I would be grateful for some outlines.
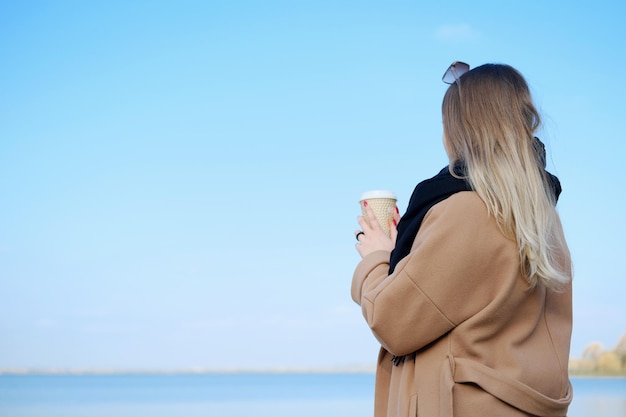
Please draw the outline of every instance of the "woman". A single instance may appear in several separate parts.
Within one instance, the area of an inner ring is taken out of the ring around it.
[[[467,64],[455,62],[443,76],[450,85],[443,99],[443,142],[451,164],[436,176],[417,185],[406,212],[388,237],[374,221],[371,226],[360,217],[357,248],[362,258],[354,273],[351,291],[374,335],[382,345],[377,365],[375,416],[565,416],[573,395],[568,376],[568,361],[572,322],[571,287],[571,260],[555,206],[561,188],[557,178],[546,172],[543,146],[534,135],[541,121],[523,76],[509,65],[486,64],[469,71]]]

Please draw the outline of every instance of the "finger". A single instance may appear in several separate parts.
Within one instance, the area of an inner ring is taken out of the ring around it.
[[[398,222],[399,223],[401,216],[400,216],[398,207],[396,205],[394,213],[393,218],[396,222],[396,226]]]
[[[362,245],[360,243],[356,243],[355,246],[356,249],[360,256],[363,257],[362,249]]]
[[[372,230],[370,223],[367,222],[363,216],[358,216],[357,221],[361,227],[362,231],[365,233],[371,232]]]
[[[373,230],[382,229],[380,226],[372,209],[366,203],[365,208],[366,214],[369,220],[370,218],[370,228]]]
[[[393,218],[391,218],[387,220],[387,225],[389,232],[397,227],[397,221]]]
[[[390,234],[391,241],[395,243],[397,238],[398,233],[397,228],[397,222],[394,218],[394,220],[390,222],[390,228],[389,226]]]

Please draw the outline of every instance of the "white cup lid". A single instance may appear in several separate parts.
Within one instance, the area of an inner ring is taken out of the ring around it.
[[[371,190],[373,191],[368,191],[363,193],[361,196],[360,201],[377,198],[388,198],[392,199],[397,200],[397,196],[396,198],[394,191],[384,190]]]

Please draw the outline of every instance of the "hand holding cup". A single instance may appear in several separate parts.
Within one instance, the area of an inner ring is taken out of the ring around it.
[[[396,207],[397,199],[393,191],[379,190],[364,192],[359,201],[363,216],[370,226],[372,225],[371,219],[375,219],[386,234],[390,237],[390,226],[398,209]],[[374,216],[368,214],[365,209],[366,204],[370,207],[374,215]]]
[[[396,226],[400,218],[396,204],[397,199],[392,192],[384,191],[377,191],[373,192],[364,193],[360,201],[362,215],[358,217],[358,222],[362,229],[354,232],[358,242],[356,246],[358,253],[363,257],[372,252],[379,250],[392,251],[395,246],[395,242],[397,234]]]

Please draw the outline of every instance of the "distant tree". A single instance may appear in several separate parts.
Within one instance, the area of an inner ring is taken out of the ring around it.
[[[607,351],[600,354],[598,358],[597,364],[597,368],[599,371],[611,373],[617,373],[621,371],[622,367],[621,359],[615,351]]]
[[[620,339],[614,350],[605,350],[603,345],[598,342],[593,342],[586,346],[580,358],[572,358],[569,362],[569,370],[575,374],[590,375],[626,375],[626,333]]]
[[[598,342],[593,342],[586,346],[584,350],[582,355],[583,359],[592,360],[596,361],[602,352],[604,348],[603,344]]]
[[[615,349],[615,353],[617,354],[621,361],[621,366],[623,370],[626,370],[626,334],[624,334],[620,339]]]
[[[580,371],[587,371],[585,372],[596,371],[598,368],[598,359],[603,351],[603,345],[598,342],[593,342],[586,346],[583,352],[582,357],[575,365]]]

